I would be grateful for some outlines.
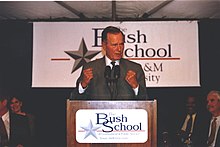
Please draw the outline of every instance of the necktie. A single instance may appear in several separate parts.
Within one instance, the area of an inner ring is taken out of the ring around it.
[[[111,64],[112,64],[112,68],[111,75],[112,79],[114,79],[114,73],[115,65],[115,61],[112,61]]]
[[[186,132],[187,138],[191,132],[192,124],[192,115],[190,115],[190,117],[187,123]]]
[[[115,61],[113,61],[111,62],[112,66],[112,70],[115,66]]]
[[[3,146],[7,146],[8,142],[8,138],[5,126],[3,121],[1,117],[0,118],[0,146],[2,147]]]
[[[112,99],[116,99],[117,95],[117,81],[115,75],[115,61],[112,61],[111,64],[112,64],[111,79],[112,79],[111,86],[112,89],[111,96]]]
[[[212,120],[211,128],[211,132],[209,137],[208,138],[208,145],[211,145],[213,142],[215,137],[216,129],[216,122],[217,118],[214,118],[213,122]]]

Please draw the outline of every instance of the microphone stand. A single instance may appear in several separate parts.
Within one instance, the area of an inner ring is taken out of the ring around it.
[[[105,77],[107,86],[110,93],[111,100],[113,97],[113,90],[112,81],[111,74],[111,70],[110,66],[106,66],[105,68],[104,77]]]
[[[111,80],[112,94],[112,98],[114,101],[117,97],[117,79],[113,79]]]
[[[120,66],[118,65],[114,66],[113,65],[111,76],[111,80],[112,94],[112,99],[115,100],[116,99],[118,94],[117,87],[117,83],[120,76]]]
[[[113,67],[112,71],[110,67],[111,66],[106,66],[104,75],[106,79],[107,85],[110,93],[111,99],[115,100],[117,97],[118,92],[117,91],[117,83],[118,79],[120,76],[120,69],[119,65],[115,65],[117,66]]]

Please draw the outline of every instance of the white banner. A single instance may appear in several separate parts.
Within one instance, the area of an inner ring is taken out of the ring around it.
[[[146,87],[175,87],[200,86],[199,67],[198,27],[198,21],[154,21],[150,22],[38,22],[34,23],[33,32],[33,62],[32,83],[32,87],[75,87],[76,81],[80,74],[82,65],[87,62],[103,57],[101,50],[101,32],[106,26],[113,25],[121,28],[125,34],[125,43],[124,58],[140,63],[144,69],[146,82]]]
[[[145,143],[148,139],[148,114],[146,110],[142,109],[81,109],[76,112],[76,138],[77,142],[82,143]]]

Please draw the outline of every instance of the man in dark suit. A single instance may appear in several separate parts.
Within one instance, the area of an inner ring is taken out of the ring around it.
[[[102,47],[105,54],[103,58],[92,61],[83,66],[82,72],[77,82],[77,88],[76,88],[78,96],[82,96],[86,99],[101,100],[143,100],[148,98],[146,91],[146,86],[144,73],[141,65],[131,61],[122,58],[124,49],[125,36],[122,31],[118,28],[111,26],[104,28],[102,35]]]
[[[0,126],[0,146],[3,147],[29,147],[31,146],[30,139],[30,130],[28,124],[28,120],[26,117],[19,115],[11,113],[8,108],[8,100],[7,96],[0,95]]]
[[[208,147],[220,147],[220,91],[218,91],[212,90],[214,91],[210,91],[207,96],[207,108],[208,110],[211,114],[209,129],[208,137],[207,141]]]
[[[176,121],[177,123],[177,131],[173,139],[172,138],[173,143],[173,146],[183,147],[188,145],[188,146],[192,145],[195,147],[206,147],[206,135],[208,131],[207,127],[208,121],[206,116],[207,116],[204,112],[199,110],[198,108],[198,104],[197,97],[192,95],[186,98],[185,108],[186,112],[181,115],[180,119]]]

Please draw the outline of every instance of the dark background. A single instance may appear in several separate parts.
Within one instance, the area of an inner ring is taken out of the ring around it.
[[[40,147],[66,147],[66,102],[72,90],[71,88],[31,88],[32,76],[32,53],[33,33],[32,31],[33,27],[31,22],[24,22],[14,21],[6,22],[4,21],[0,23],[0,86],[1,90],[5,90],[13,94],[17,94],[24,100],[25,110],[35,115],[37,120],[37,141]],[[198,96],[201,103],[201,108],[205,110],[206,98],[207,93],[211,90],[220,90],[220,74],[219,65],[220,50],[219,48],[220,20],[201,20],[199,23],[199,46],[200,68],[200,77],[201,87],[181,87],[147,88],[150,99],[157,99],[158,105],[158,141],[160,144],[162,131],[167,131],[168,126],[171,122],[170,118],[178,112],[183,110],[184,105],[184,98],[191,94],[195,94]],[[185,71],[189,73],[194,71]]]

